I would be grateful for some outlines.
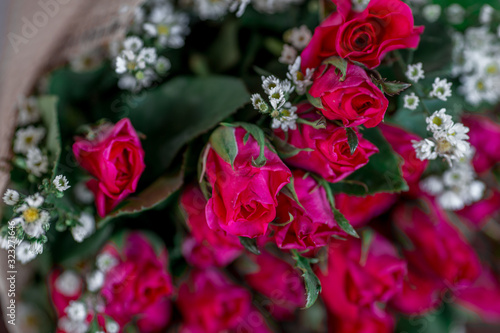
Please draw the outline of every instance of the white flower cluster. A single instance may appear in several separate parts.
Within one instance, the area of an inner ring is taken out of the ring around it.
[[[202,20],[216,20],[220,19],[226,15],[230,12],[235,12],[236,17],[241,17],[244,13],[246,8],[251,1],[252,0],[194,0],[194,10]]]
[[[284,38],[285,42],[290,44],[284,44],[281,56],[278,60],[284,64],[292,65],[296,60],[298,53],[306,47],[309,43],[312,37],[312,33],[305,25],[299,26],[301,27],[291,29],[285,33]]]
[[[144,30],[147,36],[155,39],[155,44],[162,48],[168,47],[176,49],[184,46],[184,42],[185,38],[189,32],[189,18],[187,14],[176,11],[171,3],[167,2],[157,3],[158,4],[153,3],[148,16],[144,15],[142,16],[146,19],[141,20],[143,30]]]
[[[452,74],[460,79],[461,85],[458,89],[459,93],[463,95],[468,103],[474,106],[477,106],[482,103],[495,104],[500,101],[500,59],[500,37],[491,32],[489,22],[493,13],[493,9],[486,5],[482,10],[482,21],[485,25],[478,27],[471,27],[466,30],[464,34],[456,32],[453,35],[454,44]]]
[[[301,4],[305,0],[252,0],[252,4],[255,9],[260,12],[268,14],[273,14],[284,11],[292,5]]]
[[[307,67],[305,75],[301,72],[301,57],[299,56],[292,65],[289,65],[288,68],[287,78],[292,82],[295,87],[296,94],[302,95],[306,93],[309,86],[313,83],[312,78],[315,70]]]
[[[298,109],[288,101],[290,95],[294,90],[292,83],[288,80],[280,80],[274,76],[262,77],[262,86],[269,100],[271,107],[264,101],[260,94],[253,94],[251,98],[252,104],[256,110],[260,111],[261,113],[268,114],[272,117],[272,128],[280,128],[284,131],[288,131],[288,129],[296,130],[296,121],[298,118],[295,112]]]
[[[451,166],[453,161],[458,161],[467,156],[470,152],[471,147],[468,141],[469,137],[466,133],[470,130],[461,123],[454,123],[450,115],[446,114],[445,108],[435,112],[430,116],[426,118],[427,126],[427,130],[432,132],[433,136],[419,141],[412,141],[417,157],[421,160],[430,160],[435,159],[439,156],[444,158]]]
[[[420,186],[422,190],[437,197],[437,201],[444,210],[460,210],[466,206],[478,201],[484,196],[485,184],[478,180],[470,161],[473,155],[473,150],[471,149],[469,154],[457,163],[456,163],[440,177],[438,176],[431,176],[421,181]]]
[[[448,97],[452,97],[452,91],[451,89],[452,83],[447,81],[446,79],[441,79],[437,77],[432,85],[432,90],[429,95],[430,97],[437,98],[443,101],[447,101]]]

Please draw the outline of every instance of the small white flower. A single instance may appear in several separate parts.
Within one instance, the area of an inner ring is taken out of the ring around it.
[[[34,175],[38,177],[42,176],[43,174],[47,173],[48,169],[48,160],[47,156],[43,154],[39,148],[32,148],[27,152],[26,166],[28,171]]]
[[[304,25],[303,25],[298,28],[294,28],[289,32],[291,33],[287,34],[285,40],[293,45],[296,49],[301,50],[306,47],[309,43],[312,37],[312,32]]]
[[[464,202],[462,199],[458,194],[453,191],[447,191],[438,196],[437,200],[439,204],[443,209],[448,210],[458,210],[462,209],[465,205],[464,206]]]
[[[23,229],[25,233],[32,237],[38,237],[45,233],[44,226],[48,223],[50,218],[50,214],[46,211],[39,208],[44,202],[44,198],[39,194],[34,195],[26,198],[25,203],[21,205],[17,210],[16,208],[16,213],[21,214],[21,216],[15,219],[22,224]]]
[[[78,274],[71,270],[67,270],[60,274],[57,278],[54,285],[57,291],[65,296],[70,297],[76,296],[80,292],[82,284],[81,278]]]
[[[36,242],[32,242],[30,246],[30,251],[34,253],[36,255],[42,254],[44,248],[43,243],[42,243],[38,241],[34,241]]]
[[[418,96],[415,95],[415,93],[411,93],[411,94],[405,96],[404,99],[404,108],[406,108],[412,110],[416,110],[418,106],[420,101],[418,97]]]
[[[139,37],[135,36],[133,36],[126,38],[123,42],[123,46],[125,50],[129,50],[135,53],[136,52],[138,52],[143,46],[143,42]]]
[[[486,4],[481,7],[481,8],[479,16],[479,20],[481,24],[486,24],[484,25],[491,23],[494,12],[495,11],[494,8],[487,4]]]
[[[88,275],[87,278],[87,289],[92,292],[96,292],[96,291],[100,290],[103,285],[104,281],[104,273],[98,270],[96,270]]]
[[[268,113],[269,111],[269,107],[265,101],[262,98],[260,94],[253,94],[251,97],[252,104],[255,109],[263,113]]]
[[[65,312],[70,320],[78,322],[81,322],[85,320],[87,316],[87,310],[84,303],[80,301],[70,301],[69,305],[66,307]]]
[[[63,175],[59,175],[54,179],[53,184],[58,191],[63,192],[70,188],[69,182],[65,176]]]
[[[302,95],[306,93],[308,88],[312,83],[312,76],[314,73],[314,69],[307,68],[305,76],[301,71],[301,58],[302,57],[298,56],[293,64],[288,67],[287,77],[294,83],[297,94]]]
[[[23,264],[25,264],[31,261],[38,255],[30,250],[31,244],[27,241],[22,241],[16,248],[16,256],[17,260]]]
[[[441,14],[441,6],[436,4],[429,4],[424,7],[422,13],[424,17],[427,21],[431,23],[436,22],[439,18]]]
[[[216,20],[221,18],[226,15],[229,9],[230,3],[232,1],[226,0],[214,0],[216,1],[208,0],[194,0],[195,10],[198,14],[201,20]]]
[[[261,77],[263,84],[262,82],[262,86],[266,94],[270,95],[271,89],[275,88],[280,86],[281,84],[280,80],[274,76],[273,77],[272,75],[267,77],[263,76]]]
[[[446,13],[448,21],[453,24],[461,24],[464,20],[464,18],[466,13],[465,9],[459,4],[456,3],[452,4],[446,9]]]
[[[431,160],[436,158],[437,154],[434,149],[435,149],[435,143],[432,141],[428,139],[424,139],[420,141],[412,140],[412,145],[415,150],[417,158],[418,158],[423,161],[424,160]]]
[[[148,19],[148,22],[144,23],[143,27],[146,34],[152,37],[155,37],[158,44],[163,47],[178,48],[183,47],[185,37],[189,32],[189,17],[183,13],[175,12],[174,7],[169,3],[162,3],[161,5],[154,7]]]
[[[286,64],[293,64],[297,57],[297,50],[293,47],[287,44],[285,44],[284,43],[282,52],[280,58],[277,60],[281,63]]]
[[[118,262],[116,258],[110,254],[106,252],[103,253],[98,255],[96,259],[96,265],[98,269],[104,273],[108,272],[111,269],[118,264]]]
[[[413,65],[408,65],[407,72],[405,73],[409,80],[414,81],[412,82],[417,82],[420,80],[425,78],[425,73],[423,69],[423,65],[420,61],[420,63],[412,64]]]
[[[440,177],[434,176],[430,176],[421,181],[419,185],[422,190],[432,195],[436,195],[440,193],[444,190],[444,185]]]
[[[297,107],[292,107],[290,103],[286,103],[284,107],[277,118],[273,118],[271,126],[274,129],[280,128],[284,131],[287,132],[289,129],[294,130],[297,128],[296,123],[298,117],[296,114]]]
[[[286,102],[284,91],[282,90],[280,86],[271,89],[269,93],[269,99],[272,107],[276,110],[280,109]]]
[[[114,321],[108,320],[106,323],[106,331],[109,333],[118,333],[120,329],[120,326]]]
[[[58,326],[61,330],[65,332],[78,333],[84,333],[88,332],[89,326],[87,322],[85,321],[75,321],[71,320],[67,317],[61,317],[58,322]]]
[[[155,48],[147,47],[149,48],[144,48],[140,50],[138,57],[138,59],[143,60],[148,64],[155,64],[157,57],[156,49]]]
[[[433,84],[433,89],[430,94],[430,97],[434,97],[444,101],[447,101],[447,97],[451,97],[452,93],[451,88],[452,84],[450,81],[450,83],[445,79],[436,78]]]
[[[90,214],[86,213],[82,213],[80,216],[78,222],[79,220],[80,225],[78,225],[72,228],[71,231],[73,237],[76,242],[81,242],[85,239],[89,237],[94,232],[95,228],[95,221],[94,217]]]
[[[14,190],[10,189],[9,189],[4,193],[3,200],[6,205],[12,206],[16,205],[19,201],[20,196],[18,192]]]
[[[446,114],[446,109],[443,108],[438,111],[436,111],[430,116],[426,118],[427,128],[428,131],[435,132],[444,131],[449,129],[453,124],[452,118],[450,115]]]
[[[14,147],[14,153],[27,154],[30,149],[36,148],[41,141],[44,137],[46,132],[44,128],[40,127],[36,128],[32,126],[23,129],[19,129],[15,134]]]
[[[479,201],[483,196],[486,187],[484,183],[476,180],[476,181],[471,182],[468,188],[467,192],[469,197],[467,201],[470,201],[467,203],[471,203]]]
[[[93,192],[89,190],[86,184],[86,182],[82,181],[77,184],[74,188],[74,193],[77,200],[84,204],[91,204],[94,200],[94,196]]]
[[[355,11],[361,12],[361,11],[365,10],[368,5],[370,1],[371,0],[352,0],[353,6]]]
[[[170,60],[162,56],[160,56],[157,61],[155,65],[155,69],[158,74],[163,75],[167,73],[170,69],[171,68],[171,64]]]
[[[38,106],[38,101],[36,97],[32,96],[28,97],[20,96],[18,100],[18,126],[25,126],[39,121],[41,117],[40,112]]]
[[[115,68],[117,74],[123,74],[127,72],[134,73],[139,70],[145,69],[146,65],[145,59],[139,56],[131,50],[123,50],[120,55],[116,59]]]

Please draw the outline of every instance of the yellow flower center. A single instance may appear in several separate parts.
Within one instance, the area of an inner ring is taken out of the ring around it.
[[[165,36],[169,34],[169,26],[162,24],[161,24],[157,26],[157,29],[158,35],[162,35]]]
[[[129,71],[133,71],[136,67],[137,65],[135,61],[129,61],[127,64],[127,68]]]
[[[476,87],[477,85],[477,89],[481,91],[484,90],[484,83],[482,81],[478,81]]]
[[[27,223],[31,223],[39,219],[39,211],[37,208],[31,207],[29,208],[23,212],[23,218]]]
[[[442,124],[442,119],[439,117],[434,117],[433,119],[433,123],[438,126],[441,126]]]

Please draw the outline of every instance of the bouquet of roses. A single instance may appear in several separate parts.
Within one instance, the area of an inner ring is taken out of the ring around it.
[[[464,332],[475,325],[500,323],[500,123],[500,3],[495,1],[441,0],[149,0],[136,8],[125,37],[69,60],[40,79],[31,96],[19,98],[10,164],[10,183],[2,198],[5,204],[0,231],[0,244],[7,258],[7,270],[15,279],[18,267],[26,264],[28,285],[4,297],[5,326],[19,326],[22,332],[94,333],[141,332],[336,332],[340,333],[411,332]]]

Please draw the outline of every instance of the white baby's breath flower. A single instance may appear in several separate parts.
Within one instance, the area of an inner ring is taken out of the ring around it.
[[[216,20],[221,18],[228,13],[231,2],[230,0],[214,0],[216,1],[208,0],[194,0],[194,7],[201,20]]]
[[[28,97],[20,96],[18,100],[18,122],[17,122],[19,126],[25,126],[39,121],[41,117],[40,112],[38,106],[38,101],[36,97],[32,96]]]
[[[293,47],[287,44],[285,44],[284,43],[282,52],[280,57],[278,61],[284,64],[293,64],[297,57],[297,50]]]
[[[43,252],[44,247],[43,243],[38,241],[35,241],[30,244],[30,251],[37,255],[42,254]]]
[[[434,97],[444,101],[447,101],[448,97],[451,97],[452,93],[451,89],[452,83],[447,81],[448,80],[444,79],[436,78],[432,86],[433,88],[430,94],[430,97]]]
[[[71,270],[66,270],[59,275],[55,281],[54,285],[57,291],[65,296],[69,297],[73,297],[80,293],[82,285],[82,280],[78,274]]]
[[[48,224],[50,218],[50,214],[46,211],[41,209],[40,208],[44,201],[44,198],[39,194],[35,194],[35,195],[27,197],[24,203],[20,207],[16,209],[16,213],[20,214],[22,215],[14,220],[18,221],[22,225],[24,232],[28,235],[32,237],[38,237],[44,233],[46,224]]]
[[[100,290],[103,285],[104,281],[104,273],[98,270],[96,270],[88,275],[87,278],[87,289],[92,292],[96,292],[96,291]]]
[[[408,79],[414,82],[418,82],[420,80],[425,78],[425,73],[423,69],[423,64],[421,63],[422,62],[414,64],[408,65],[406,75]]]
[[[178,48],[183,47],[185,37],[189,32],[189,17],[183,13],[176,12],[173,6],[169,3],[163,3],[160,5],[155,7],[149,16],[148,21],[144,23],[143,27],[147,35],[156,38],[157,44],[163,47]]]
[[[420,141],[412,140],[412,145],[415,150],[417,158],[418,158],[423,161],[424,160],[431,160],[436,158],[437,157],[437,153],[435,151],[435,146],[436,146],[434,142],[428,139],[424,139]]]
[[[448,21],[453,24],[461,24],[464,20],[464,19],[466,12],[464,8],[459,4],[457,3],[453,3],[446,9],[446,13]]]
[[[274,129],[280,128],[286,132],[290,129],[290,130],[294,130],[297,128],[296,123],[298,117],[296,114],[297,107],[292,107],[289,102],[284,105],[284,107],[279,114],[279,117],[273,118],[271,126]]]
[[[447,191],[438,196],[437,200],[439,204],[443,209],[448,210],[458,210],[463,209],[465,205],[463,200],[462,199],[458,194],[453,191]]]
[[[106,331],[109,333],[118,333],[120,329],[120,326],[114,321],[108,320],[106,323]]]
[[[95,220],[93,216],[93,215],[86,213],[82,213],[79,218],[78,221],[80,224],[76,226],[72,227],[71,232],[73,237],[77,242],[81,242],[85,239],[89,237],[95,230]]]
[[[157,59],[157,55],[156,50],[155,48],[147,47],[149,48],[144,48],[140,50],[138,57],[138,59],[144,60],[147,64],[155,64]]]
[[[421,181],[419,185],[422,190],[432,195],[436,195],[440,193],[444,190],[444,186],[443,182],[441,178],[436,176],[430,176]]]
[[[167,73],[170,69],[171,67],[171,63],[169,59],[162,56],[160,56],[157,61],[155,65],[155,69],[158,74],[163,75]]]
[[[494,11],[494,8],[487,4],[486,4],[482,6],[480,11],[479,18],[480,23],[486,25],[490,23],[491,23],[495,9]]]
[[[404,108],[406,108],[410,110],[416,110],[418,106],[420,101],[418,97],[418,96],[415,95],[415,93],[411,93],[411,94],[405,96],[404,99]]]
[[[59,319],[58,324],[59,329],[65,332],[78,333],[84,333],[88,332],[89,326],[87,322],[85,321],[74,321],[65,316]]]
[[[16,259],[23,264],[25,264],[31,261],[38,255],[30,250],[31,244],[27,241],[22,241],[16,248]]]
[[[314,73],[314,69],[307,68],[305,76],[301,71],[301,58],[302,57],[298,56],[293,64],[288,67],[287,78],[291,80],[295,86],[295,91],[296,89],[297,94],[302,95],[306,93],[308,88],[312,83],[312,77]]]
[[[48,172],[48,160],[47,156],[43,154],[39,148],[32,148],[28,150],[26,162],[26,166],[28,171],[37,177],[39,177]]]
[[[108,272],[111,269],[118,264],[118,262],[116,258],[110,254],[106,252],[103,253],[98,255],[96,259],[96,265],[98,269],[104,273]]]
[[[70,301],[69,305],[66,307],[65,312],[70,320],[77,322],[81,322],[85,320],[87,316],[87,311],[86,307],[84,303],[80,301]]]
[[[129,50],[133,52],[134,53],[138,52],[142,48],[144,44],[142,40],[139,37],[135,36],[130,36],[123,41],[123,46],[125,50]]]
[[[19,201],[20,196],[18,192],[14,190],[10,189],[9,189],[4,193],[3,198],[3,200],[6,205],[12,206],[16,205]]]
[[[69,182],[65,176],[63,175],[59,175],[53,180],[53,184],[58,191],[63,192],[70,188]]]
[[[43,127],[36,127],[30,126],[24,129],[20,129],[15,133],[14,148],[14,153],[27,154],[30,149],[36,148],[43,138],[44,138],[46,131]]]
[[[279,86],[271,89],[269,93],[269,99],[272,107],[276,110],[281,108],[286,102],[284,91]]]
[[[441,6],[437,4],[429,4],[424,7],[422,13],[424,17],[427,21],[431,23],[436,22],[439,18],[441,14]]]
[[[263,76],[261,77],[263,84],[262,82],[262,87],[266,93],[266,94],[270,95],[271,89],[275,88],[280,86],[280,80],[274,76],[272,75],[267,77]]]
[[[443,108],[437,111],[436,111],[430,116],[426,118],[427,128],[427,130],[433,132],[433,133],[441,131],[445,131],[449,129],[453,124],[452,118],[450,115],[446,114],[446,109]]]
[[[285,40],[294,46],[296,49],[301,50],[305,48],[309,43],[312,37],[312,32],[304,25],[303,25],[298,28],[295,28],[291,29],[289,33],[285,35]]]

